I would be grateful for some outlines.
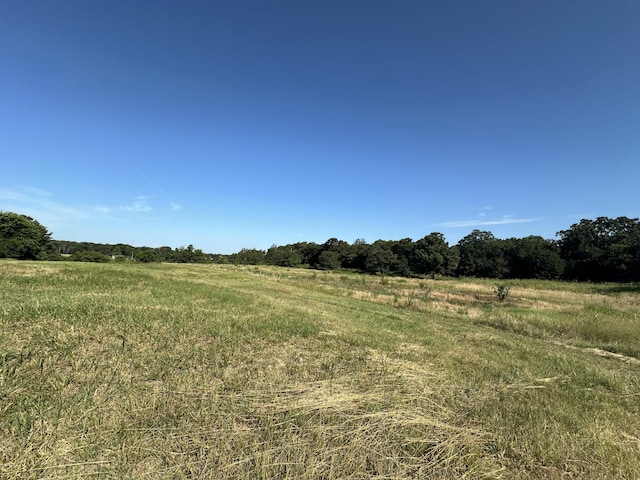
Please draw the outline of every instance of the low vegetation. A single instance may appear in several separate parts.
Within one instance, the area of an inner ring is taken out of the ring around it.
[[[0,478],[182,478],[243,479],[538,478],[637,478],[640,465],[640,289],[634,284],[574,284],[539,280],[509,281],[508,297],[497,298],[495,280],[418,279],[260,266],[5,261],[0,261]]]

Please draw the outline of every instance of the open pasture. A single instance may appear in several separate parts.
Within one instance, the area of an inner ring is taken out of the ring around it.
[[[410,279],[258,266],[184,265],[1,261],[0,266],[0,478],[235,478],[246,479],[553,478],[634,479],[640,475],[640,288],[636,285],[509,281],[510,295],[501,303],[494,294],[495,280]]]

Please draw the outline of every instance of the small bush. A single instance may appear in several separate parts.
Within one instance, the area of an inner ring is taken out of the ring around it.
[[[509,296],[510,292],[510,287],[505,285],[499,285],[494,288],[494,292],[500,302],[502,302]]]

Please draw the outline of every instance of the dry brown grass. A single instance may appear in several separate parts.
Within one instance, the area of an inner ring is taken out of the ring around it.
[[[634,359],[634,329],[636,297],[629,294],[601,294],[579,286],[559,294],[552,286],[516,285],[505,303],[496,302],[489,281],[395,279],[260,267],[234,267],[48,264],[7,262],[0,265],[0,395],[0,478],[277,478],[362,479],[437,478],[629,478],[640,469],[638,363],[594,354],[597,349]],[[608,337],[608,350],[598,343]]]

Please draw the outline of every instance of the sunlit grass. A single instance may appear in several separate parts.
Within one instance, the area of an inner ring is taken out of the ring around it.
[[[5,478],[517,478],[636,478],[640,467],[640,327],[638,291],[627,286],[513,281],[509,297],[502,303],[494,295],[495,283],[487,280],[409,279],[265,267],[55,263],[2,261],[0,271],[0,477]]]

